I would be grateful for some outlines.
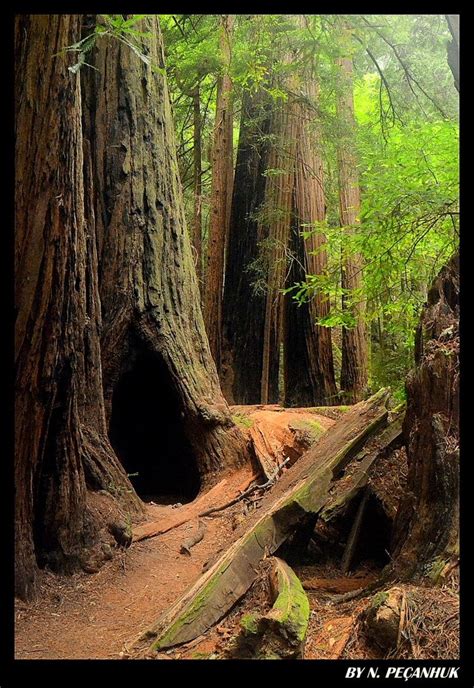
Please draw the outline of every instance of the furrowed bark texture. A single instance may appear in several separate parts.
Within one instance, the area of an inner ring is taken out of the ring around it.
[[[262,291],[253,287],[258,278],[252,267],[258,253],[259,232],[257,213],[264,200],[265,192],[265,178],[263,174],[267,166],[268,144],[263,138],[269,131],[270,115],[268,98],[262,90],[255,93],[244,92],[230,223],[223,306],[223,357],[221,369],[221,379],[224,393],[229,403],[250,404],[260,403],[265,299]]]
[[[211,351],[218,370],[220,369],[221,354],[222,305],[226,239],[228,232],[232,195],[233,173],[233,129],[232,84],[228,70],[231,56],[231,39],[234,17],[230,15],[223,15],[221,21],[220,48],[224,62],[224,73],[218,78],[216,112],[212,156],[211,202],[206,275],[206,288],[203,302],[206,327]]]
[[[106,436],[98,334],[99,312],[94,246],[85,214],[81,122],[81,101],[79,77],[68,71],[69,60],[57,52],[80,39],[80,15],[18,15],[15,21],[16,105],[16,190],[15,195],[16,233],[15,237],[16,303],[15,353],[16,361],[16,439],[15,470],[16,492],[16,541],[15,576],[16,594],[29,599],[35,592],[37,564],[68,571],[80,566],[84,548],[94,543],[96,526],[90,517],[87,505],[87,488],[106,488],[110,479],[123,490],[123,503],[130,511],[139,511],[138,501],[122,468],[115,458]]]
[[[354,293],[355,302],[351,308],[357,324],[352,328],[342,327],[342,346],[341,389],[346,403],[354,403],[362,399],[366,391],[368,378],[367,358],[368,354],[368,342],[366,328],[364,321],[365,301],[362,292],[362,257],[358,254],[348,255],[343,249],[341,287]],[[355,128],[353,90],[353,66],[351,58],[347,57],[337,60],[340,67],[340,81],[337,100],[337,110],[341,131],[339,139],[338,154],[340,217],[341,225],[347,227],[346,232],[353,233],[360,220],[360,194],[356,155],[354,150],[355,136]]]
[[[286,309],[284,360],[285,390],[285,405],[298,406],[328,405],[336,403],[336,389],[330,328],[316,325],[316,319],[329,314],[329,304],[318,291],[309,302],[298,306],[289,294],[285,299]],[[326,213],[322,159],[319,154],[320,140],[314,117],[314,113],[306,104],[298,104],[296,115],[297,119],[294,204],[294,221],[290,241],[290,253],[295,255],[287,282],[290,285],[303,281],[307,275],[323,275],[327,268],[326,239],[321,231],[313,232],[305,241],[299,232],[314,229],[314,223],[324,221]],[[305,84],[306,93],[315,103],[317,92],[313,74]]]
[[[190,241],[186,230],[169,97],[164,73],[154,71],[126,46],[116,41],[100,42],[90,58],[99,71],[89,70],[84,78],[84,91],[86,95],[85,130],[90,141],[94,175],[96,217],[103,324],[101,342],[104,364],[103,375],[107,415],[110,419],[114,386],[140,353],[146,352],[162,369],[164,389],[157,389],[155,394],[170,394],[179,406],[183,430],[193,450],[201,477],[210,483],[223,466],[240,464],[248,459],[243,437],[232,421],[220,389],[216,369],[211,356],[199,302],[199,292]],[[143,19],[143,28],[151,33],[151,37],[142,39],[140,49],[160,68],[164,67],[162,40],[157,17]]]
[[[407,410],[403,427],[408,459],[408,481],[407,492],[400,505],[395,524],[393,554],[397,570],[402,577],[436,573],[435,569],[459,554],[459,292],[459,258],[456,254],[442,270],[432,285],[416,336],[415,359],[416,367],[407,378]]]
[[[199,283],[202,277],[202,178],[202,126],[200,106],[200,89],[197,85],[193,93],[193,126],[194,188],[194,207],[192,237],[193,237],[193,244],[196,254],[195,259],[196,271]]]
[[[279,392],[279,372],[280,350],[284,329],[284,300],[281,290],[285,285],[287,269],[287,253],[291,224],[296,146],[296,120],[293,102],[286,102],[273,110],[271,130],[276,140],[271,146],[269,154],[265,193],[264,217],[260,231],[265,238],[262,248],[265,254],[265,262],[267,266],[267,287],[263,341],[261,387],[261,404],[278,402]]]

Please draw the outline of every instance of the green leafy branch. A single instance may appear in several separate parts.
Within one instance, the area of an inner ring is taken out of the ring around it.
[[[152,66],[155,71],[165,71],[154,65],[151,65],[151,60],[149,56],[144,53],[140,45],[135,41],[138,39],[149,38],[153,35],[150,32],[142,31],[136,28],[137,24],[149,15],[132,15],[129,19],[125,19],[122,15],[97,15],[101,19],[101,23],[97,23],[92,33],[79,41],[62,49],[57,55],[63,54],[68,52],[77,53],[78,57],[77,62],[67,69],[74,74],[78,73],[83,65],[98,69],[86,61],[86,56],[95,46],[99,39],[110,38],[119,41],[128,47],[143,62],[148,66]]]

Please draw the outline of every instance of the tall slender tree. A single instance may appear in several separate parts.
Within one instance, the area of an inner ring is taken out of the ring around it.
[[[192,96],[193,104],[193,173],[194,181],[193,185],[194,197],[194,204],[192,230],[192,235],[193,245],[196,252],[196,270],[199,283],[202,278],[202,123],[200,93],[199,85],[195,86]]]
[[[364,318],[366,305],[362,287],[362,273],[363,263],[360,254],[349,253],[344,246],[342,254],[342,271],[341,284],[345,293],[343,297],[343,306],[350,309],[355,321],[354,327],[343,327],[342,342],[341,390],[347,403],[354,403],[362,399],[366,391],[368,379],[368,343],[367,330]],[[337,59],[339,70],[339,77],[337,91],[337,114],[340,131],[338,137],[337,155],[338,159],[340,221],[347,235],[354,233],[360,223],[360,193],[355,144],[355,126],[353,84],[353,62],[351,56],[344,56]],[[345,23],[341,31],[342,45],[346,50],[350,50],[351,32]]]
[[[258,211],[265,198],[265,180],[264,173],[267,167],[271,101],[263,88],[255,91],[244,91],[233,190],[233,196],[229,229],[229,239],[226,266],[223,306],[223,352],[221,370],[221,378],[224,394],[231,403],[251,404],[260,403],[265,301],[263,289],[256,288],[257,276],[253,268],[258,252],[259,232]]]
[[[222,304],[225,254],[232,195],[233,173],[233,128],[232,83],[229,71],[231,58],[231,44],[234,19],[233,15],[222,15],[220,26],[220,49],[222,57],[222,72],[218,79],[216,111],[211,165],[212,169],[211,203],[207,255],[206,285],[204,299],[204,314],[211,352],[218,370],[220,366],[221,354]]]
[[[270,149],[266,177],[265,199],[261,227],[261,237],[266,239],[261,243],[266,261],[266,278],[267,286],[263,340],[261,388],[261,403],[276,403],[279,398],[279,367],[284,328],[284,302],[282,290],[286,282],[288,249],[292,211],[294,176],[294,163],[296,152],[296,120],[293,100],[288,100],[274,107],[271,122],[271,131],[273,138]]]

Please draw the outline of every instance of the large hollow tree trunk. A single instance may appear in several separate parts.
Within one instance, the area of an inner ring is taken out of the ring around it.
[[[330,405],[336,403],[336,389],[330,328],[317,325],[315,320],[328,314],[330,306],[319,292],[307,303],[298,306],[290,296],[286,296],[285,346],[284,351],[285,403],[290,406]],[[307,275],[323,275],[327,267],[326,239],[321,230],[315,231],[304,241],[300,231],[315,229],[314,223],[323,222],[326,214],[322,160],[319,153],[320,139],[312,108],[305,104],[299,104],[296,114],[297,119],[294,204],[295,220],[291,235],[290,252],[295,255],[287,282],[290,285],[303,281]],[[305,85],[306,94],[315,102],[317,91],[313,73],[308,75]]]
[[[407,378],[407,409],[403,426],[408,460],[408,488],[399,506],[394,530],[393,557],[397,571],[402,578],[428,574],[435,578],[449,561],[459,554],[459,294],[459,258],[456,254],[432,284],[416,335],[415,368]]]
[[[261,390],[262,352],[265,301],[263,291],[257,288],[258,275],[252,267],[257,256],[259,239],[257,214],[265,196],[265,178],[263,174],[267,166],[268,145],[264,138],[269,132],[269,101],[264,90],[253,93],[247,91],[243,93],[241,121],[236,163],[225,278],[223,306],[223,358],[221,368],[221,379],[224,393],[229,403],[248,404],[259,403]]]
[[[17,594],[26,599],[35,594],[37,565],[47,565],[56,570],[72,570],[83,563],[84,550],[95,542],[97,525],[91,518],[88,507],[88,489],[107,489],[112,481],[121,492],[121,502],[130,512],[139,513],[139,503],[107,440],[101,382],[101,364],[99,346],[100,307],[98,299],[95,246],[84,198],[80,84],[78,76],[68,71],[69,59],[57,53],[80,38],[80,15],[22,15],[15,18],[16,93],[16,187],[15,200],[16,222],[15,248],[16,290],[16,441],[15,470],[16,492],[16,538],[15,581]]]
[[[221,357],[222,306],[225,252],[232,196],[233,172],[233,128],[232,83],[229,73],[231,54],[231,39],[234,17],[230,15],[222,15],[220,31],[220,48],[224,64],[223,74],[218,78],[216,111],[211,164],[212,168],[211,201],[207,255],[206,285],[204,299],[204,315],[211,351],[218,370],[220,369]]]
[[[348,292],[343,299],[343,306],[350,308],[355,320],[355,327],[342,327],[342,341],[341,390],[346,403],[354,403],[362,399],[366,393],[368,378],[368,341],[366,325],[364,321],[365,309],[365,301],[362,291],[362,273],[363,263],[360,254],[348,253],[343,248],[341,287]],[[353,233],[360,222],[360,195],[355,148],[355,125],[353,91],[353,68],[352,57],[338,58],[340,81],[338,85],[337,110],[338,119],[341,130],[338,139],[338,162],[339,184],[340,220],[347,233]],[[345,39],[349,38],[348,32],[344,29]]]
[[[85,130],[90,142],[93,162],[103,324],[101,342],[104,366],[103,373],[107,417],[110,425],[114,417],[114,401],[122,388],[123,403],[131,403],[122,385],[126,374],[134,390],[153,379],[143,418],[135,421],[160,426],[160,414],[168,414],[173,407],[172,427],[162,423],[161,430],[171,444],[185,441],[193,456],[202,483],[211,484],[220,470],[247,461],[247,450],[242,434],[232,422],[229,410],[221,393],[204,326],[190,240],[186,229],[176,154],[176,148],[166,79],[163,73],[164,61],[161,35],[157,17],[150,17],[142,22],[151,37],[141,39],[141,50],[148,55],[152,65],[146,65],[126,46],[116,41],[99,43],[90,58],[97,69],[84,72],[84,91],[86,95]],[[150,450],[158,459],[165,440],[157,436]],[[158,398],[162,408],[150,417],[150,409]],[[142,383],[132,381],[140,366]],[[122,432],[119,420],[116,432]]]

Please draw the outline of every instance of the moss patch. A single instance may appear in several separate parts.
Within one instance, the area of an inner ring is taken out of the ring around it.
[[[379,591],[373,598],[371,602],[371,606],[373,609],[377,609],[387,600],[389,596],[387,592],[385,591]]]
[[[250,418],[249,417],[242,414],[234,414],[236,415],[232,415],[232,419],[235,424],[240,427],[249,428],[253,426],[254,421]]]

